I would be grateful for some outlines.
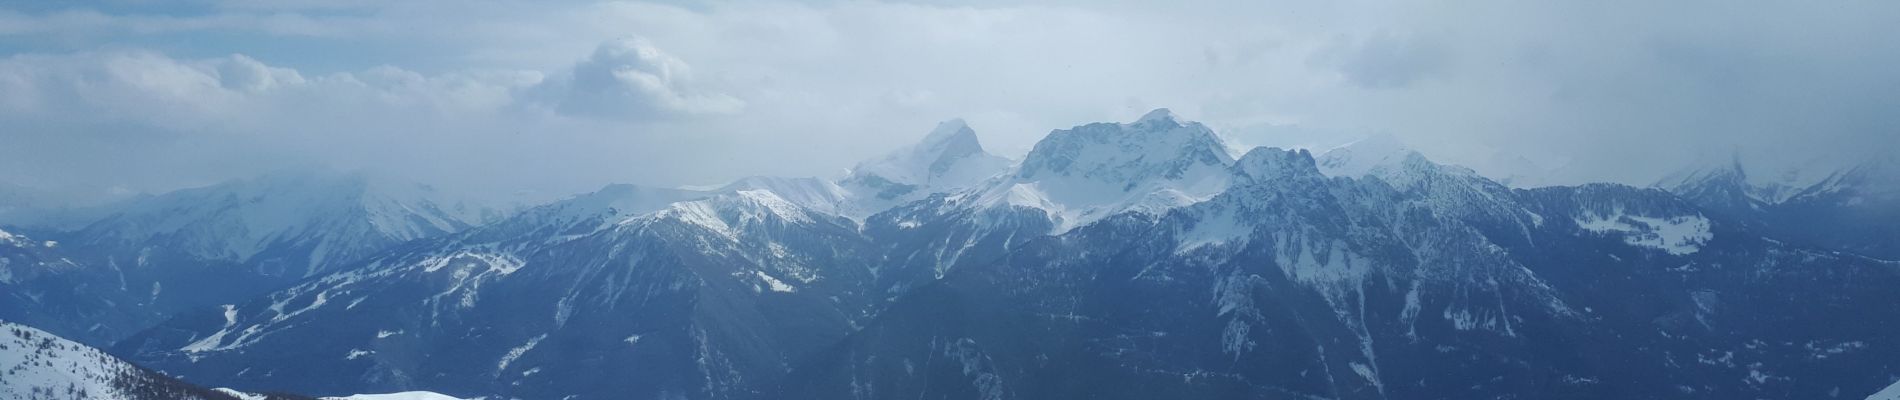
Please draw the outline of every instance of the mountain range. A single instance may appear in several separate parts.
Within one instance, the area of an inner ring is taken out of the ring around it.
[[[327,395],[424,390],[465,397],[544,399],[1482,398],[1861,398],[1900,380],[1900,342],[1888,327],[1900,322],[1900,269],[1890,220],[1895,190],[1881,164],[1864,164],[1797,189],[1763,186],[1738,166],[1690,172],[1652,188],[1612,184],[1514,188],[1462,167],[1440,164],[1389,140],[1365,140],[1320,153],[1264,147],[1234,151],[1211,129],[1161,108],[1128,123],[1094,123],[1052,131],[1018,162],[988,153],[962,120],[944,121],[919,143],[858,164],[839,179],[750,177],[717,187],[668,189],[621,184],[504,216],[432,196],[424,186],[382,184],[362,175],[278,175],[142,199],[78,230],[0,236],[0,282],[10,295],[2,317],[103,347],[126,361],[184,381],[241,391]]]
[[[43,232],[43,246],[13,246],[7,251],[28,258],[22,265],[40,265],[44,268],[16,268],[0,281],[8,301],[0,317],[39,327],[90,344],[106,345],[162,320],[183,309],[244,300],[312,276],[328,273],[359,259],[408,241],[460,231],[496,216],[497,211],[446,201],[426,186],[386,182],[363,174],[322,171],[295,171],[133,199],[91,212],[102,216],[74,230]]]
[[[1729,218],[1758,227],[1781,239],[1804,244],[1838,249],[1890,259],[1900,259],[1900,160],[1889,154],[1866,159],[1831,159],[1798,169],[1778,171],[1747,167],[1738,157],[1730,162],[1687,169],[1661,181],[1657,185]]]

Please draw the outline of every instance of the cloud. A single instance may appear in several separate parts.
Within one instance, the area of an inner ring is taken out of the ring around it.
[[[248,92],[259,92],[269,90],[281,84],[288,85],[300,85],[306,82],[298,71],[284,68],[273,68],[244,55],[232,55],[226,59],[215,62],[215,72],[223,88]]]
[[[272,35],[337,37],[360,33],[361,24],[345,23],[339,18],[322,18],[290,13],[234,12],[192,16],[156,15],[117,15],[82,9],[30,14],[0,9],[0,34],[12,35],[39,34],[69,37],[95,35],[103,33],[158,34],[199,31],[254,31]]]
[[[1449,57],[1442,46],[1415,36],[1397,36],[1384,31],[1364,39],[1355,41],[1342,37],[1337,38],[1325,48],[1313,54],[1309,60],[1314,64],[1334,69],[1354,84],[1370,89],[1393,89],[1406,87],[1433,74],[1442,72]]]
[[[427,75],[390,66],[307,77],[296,69],[272,66],[243,55],[184,60],[149,51],[104,51],[61,55],[18,55],[0,59],[0,120],[9,121],[0,138],[0,180],[57,190],[90,190],[122,185],[153,192],[296,165],[323,164],[398,170],[428,169],[435,162],[465,167],[474,157],[493,156],[498,149],[487,142],[514,144],[501,132],[535,120],[534,114],[519,112],[517,96],[541,81],[537,73],[517,71],[474,71]],[[560,121],[540,121],[531,123],[559,127]]]
[[[1622,1],[1575,3],[1384,1],[1185,2],[1166,5],[1124,1],[967,4],[761,1],[678,4],[640,1],[563,2],[422,0],[401,2],[224,3],[60,5],[45,11],[0,11],[0,121],[0,181],[78,182],[155,190],[249,174],[294,160],[401,171],[434,179],[489,180],[495,186],[582,189],[603,183],[706,184],[752,174],[824,175],[917,139],[940,119],[964,117],[992,150],[1021,153],[1050,130],[1095,121],[1126,121],[1154,107],[1167,107],[1258,144],[1303,145],[1344,142],[1367,133],[1390,133],[1439,160],[1480,167],[1502,153],[1567,162],[1565,183],[1594,179],[1646,184],[1704,149],[1820,154],[1900,148],[1900,76],[1888,71],[1900,58],[1900,25],[1890,23],[1900,3],[1762,3],[1713,8],[1691,3]]]
[[[538,89],[550,96],[556,110],[564,114],[613,118],[663,118],[737,113],[746,103],[729,95],[707,91],[697,86],[689,64],[661,50],[642,37],[629,37],[603,42],[590,56],[574,65],[569,73],[546,82]]]

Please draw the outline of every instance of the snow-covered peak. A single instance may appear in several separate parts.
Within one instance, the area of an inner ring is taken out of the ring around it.
[[[1125,211],[1158,211],[1204,200],[1226,188],[1234,160],[1223,141],[1209,128],[1197,122],[1184,122],[1167,110],[1161,108],[1132,123],[1095,123],[1052,132],[1037,144],[1014,172],[991,180],[972,196],[977,207],[1015,206],[1042,209],[1057,220],[1057,231],[1063,231],[1097,219]]]
[[[1451,179],[1486,186],[1497,186],[1486,190],[1503,190],[1504,186],[1482,176],[1471,168],[1434,162],[1421,153],[1406,146],[1390,135],[1375,135],[1328,151],[1317,159],[1318,167],[1326,176],[1356,178],[1377,178],[1402,189],[1413,189],[1420,185]]]
[[[1531,188],[1551,186],[1560,184],[1569,162],[1560,159],[1541,162],[1522,155],[1497,151],[1476,168],[1481,174],[1509,187],[1520,188]]]
[[[1726,160],[1697,162],[1658,181],[1656,186],[1681,194],[1692,195],[1717,191],[1737,192],[1754,202],[1767,205],[1779,204],[1803,198],[1813,198],[1851,191],[1853,195],[1865,197],[1900,197],[1900,162],[1892,154],[1860,157],[1826,156],[1797,161],[1758,161],[1731,154]]]
[[[730,194],[748,191],[761,191],[770,192],[780,199],[818,211],[830,214],[848,216],[856,215],[859,211],[853,201],[855,195],[839,183],[824,179],[807,177],[793,178],[783,177],[754,176],[739,179],[712,192],[716,194]]]
[[[974,130],[970,128],[967,122],[959,117],[940,122],[917,146],[924,147],[932,147],[958,140],[965,140],[971,144],[975,144]],[[975,149],[981,151],[980,147]]]
[[[940,189],[953,189],[967,187],[1006,169],[1010,163],[1007,159],[987,153],[983,148],[973,130],[961,119],[952,119],[941,123],[918,143],[856,165],[844,182],[863,182],[869,185],[879,180],[890,183]]]
[[[1682,169],[1661,178],[1654,186],[1667,189],[1694,186],[1700,186],[1713,183],[1736,184],[1746,185],[1747,180],[1745,168],[1741,165],[1739,158],[1731,158],[1729,162],[1715,163],[1702,163]]]
[[[792,202],[769,190],[740,190],[703,199],[673,203],[663,210],[647,215],[625,220],[621,225],[643,226],[664,222],[675,222],[702,227],[728,238],[736,240],[745,234],[751,227],[763,224],[799,224],[815,222],[817,218],[806,208]]]
[[[1321,174],[1311,153],[1305,150],[1288,150],[1266,147],[1258,147],[1248,152],[1235,162],[1234,168],[1237,174],[1255,182],[1264,182],[1283,179],[1319,177]]]
[[[373,177],[366,174],[300,170],[277,173],[174,192],[128,202],[103,219],[84,228],[77,235],[84,243],[113,246],[164,246],[203,258],[244,262],[269,249],[286,247],[311,248],[309,273],[394,243],[455,232],[481,222],[492,211],[458,202],[428,186]]]
[[[1175,113],[1168,108],[1157,108],[1145,114],[1136,121],[1137,124],[1148,123],[1169,123],[1178,125],[1182,124],[1182,119]]]
[[[527,210],[512,218],[480,229],[505,231],[509,234],[526,231],[549,230],[571,234],[581,233],[598,229],[626,219],[664,209],[673,203],[707,197],[708,192],[678,189],[656,188],[627,184],[613,184],[596,191]]]
[[[1417,153],[1391,135],[1381,134],[1367,137],[1326,151],[1317,160],[1321,171],[1329,176],[1357,178],[1372,173],[1375,168],[1400,166],[1409,156]]]
[[[735,194],[746,191],[764,191],[792,204],[817,212],[859,220],[901,204],[920,199],[932,194],[957,192],[974,186],[1008,169],[1011,160],[985,152],[973,130],[962,119],[952,119],[940,123],[919,142],[859,163],[839,180],[804,177],[751,176],[717,187],[683,188],[710,196]]]
[[[1151,112],[1146,118],[1130,124],[1096,123],[1052,132],[1034,146],[1016,173],[1018,177],[1029,179],[1052,177],[1080,178],[1095,181],[1135,182],[1150,179],[1176,179],[1197,168],[1229,165],[1234,159],[1211,129],[1197,122],[1181,122],[1164,109]]]

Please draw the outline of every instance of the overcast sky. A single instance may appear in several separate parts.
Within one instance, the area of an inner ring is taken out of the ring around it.
[[[993,152],[1018,158],[1049,130],[1098,121],[1130,121],[1151,108],[1169,107],[1244,144],[1329,146],[1372,134],[1391,134],[1437,160],[1491,170],[1526,163],[1556,171],[1556,182],[1611,181],[1644,184],[1695,159],[1739,153],[1767,162],[1900,149],[1900,2],[1503,1],[1409,2],[1316,1],[971,3],[791,2],[137,1],[93,3],[0,0],[0,182],[71,193],[162,191],[281,169],[317,166],[388,173],[427,182],[499,192],[574,193],[614,181],[667,186],[716,183],[747,175],[830,176],[862,159],[917,140],[942,119],[965,117]]]

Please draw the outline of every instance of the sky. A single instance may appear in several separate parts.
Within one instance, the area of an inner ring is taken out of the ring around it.
[[[1498,173],[1534,170],[1548,183],[1607,181],[1644,185],[1689,165],[1740,157],[1752,163],[1806,165],[1900,148],[1900,2],[1522,1],[949,2],[771,1],[247,1],[223,0],[64,2],[0,0],[0,183],[78,198],[165,191],[296,167],[362,170],[493,195],[565,196],[615,182],[665,186],[714,184],[749,175],[834,176],[863,159],[915,142],[942,119],[965,118],[992,152],[1018,158],[1048,131],[1092,122],[1129,121],[1160,106],[1209,125],[1236,144],[1326,148],[1373,135],[1389,135],[1440,161]]]

